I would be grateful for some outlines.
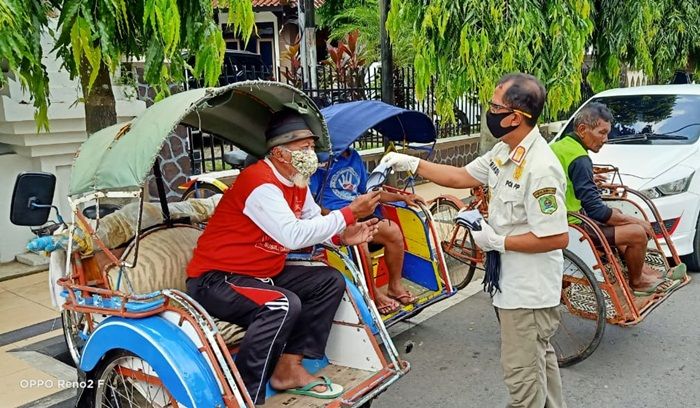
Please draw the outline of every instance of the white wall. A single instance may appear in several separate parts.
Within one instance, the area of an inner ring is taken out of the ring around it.
[[[50,133],[38,133],[34,118],[34,111],[30,95],[23,91],[19,83],[10,77],[10,83],[0,90],[0,262],[12,261],[16,254],[24,252],[26,244],[33,236],[27,227],[18,227],[11,224],[9,220],[10,202],[16,176],[23,171],[41,171],[53,173],[58,177],[53,203],[59,207],[63,216],[69,220],[69,209],[66,198],[68,189],[72,161],[80,145],[86,138],[83,104],[76,102],[81,94],[79,82],[71,81],[67,72],[60,70],[61,62],[48,52],[54,46],[50,36],[44,35],[43,40],[44,55],[42,61],[47,68],[50,84],[50,96],[51,104],[48,111],[50,126]],[[125,99],[123,89],[114,86],[118,122],[126,121],[137,115],[146,108],[143,101]]]

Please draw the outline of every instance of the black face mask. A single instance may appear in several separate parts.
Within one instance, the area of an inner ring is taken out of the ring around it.
[[[499,139],[503,137],[511,132],[517,128],[513,126],[506,127],[502,127],[500,123],[506,117],[514,113],[513,112],[493,113],[487,110],[486,115],[487,126],[492,135],[496,138]]]

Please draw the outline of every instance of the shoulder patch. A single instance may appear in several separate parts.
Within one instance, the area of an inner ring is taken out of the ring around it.
[[[542,213],[548,215],[552,214],[557,211],[558,207],[557,201],[555,196],[551,194],[547,194],[539,197],[538,200],[539,206]]]
[[[533,196],[537,199],[545,195],[552,195],[556,194],[556,188],[552,187],[548,187],[550,188],[545,188],[539,189],[533,192]]]

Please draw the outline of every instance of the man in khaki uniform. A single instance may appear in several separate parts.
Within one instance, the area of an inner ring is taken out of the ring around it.
[[[492,149],[463,168],[433,163],[397,153],[390,153],[381,160],[397,171],[410,171],[440,185],[455,188],[469,188],[487,184],[490,194],[488,223],[482,223],[482,230],[472,232],[476,244],[485,251],[499,251],[501,262],[499,290],[493,297],[493,303],[499,316],[501,331],[501,361],[506,385],[510,394],[508,407],[557,408],[565,406],[556,356],[550,341],[558,327],[560,317],[558,310],[562,280],[563,258],[561,249],[568,245],[568,229],[565,202],[566,180],[560,165],[536,126],[546,98],[546,92],[541,82],[531,75],[511,74],[502,77],[493,94],[486,117],[489,130],[500,141]]]

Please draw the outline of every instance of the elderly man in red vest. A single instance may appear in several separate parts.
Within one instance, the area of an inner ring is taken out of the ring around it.
[[[271,388],[323,398],[334,398],[342,394],[342,386],[312,375],[301,365],[303,357],[315,359],[323,357],[333,318],[344,292],[344,278],[337,270],[323,266],[285,265],[286,255],[291,251],[330,241],[347,244],[357,244],[369,241],[376,231],[376,219],[365,222],[355,221],[372,214],[379,200],[378,192],[362,196],[346,207],[322,216],[307,187],[309,178],[316,170],[315,137],[301,115],[291,110],[283,110],[274,114],[266,132],[268,154],[266,158],[244,169],[223,197],[200,239],[188,268],[187,292],[214,317],[245,327],[247,331],[236,358],[236,365],[255,404],[265,403],[265,384],[269,381]]]

